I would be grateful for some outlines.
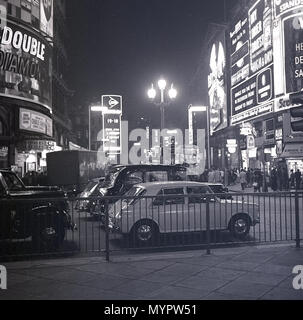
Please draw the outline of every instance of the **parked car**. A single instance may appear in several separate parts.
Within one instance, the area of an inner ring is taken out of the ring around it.
[[[106,176],[104,181],[99,183],[88,197],[88,201],[82,209],[89,212],[95,216],[101,216],[102,220],[104,220],[104,197],[113,197],[122,196],[134,186],[139,183],[162,181],[173,181],[177,180],[179,181],[186,180],[186,167],[181,165],[119,165],[113,167]],[[109,204],[115,200],[108,199]],[[99,199],[95,198],[99,196]]]
[[[56,187],[48,187],[38,186],[40,187],[25,186],[21,180],[15,173],[5,170],[0,170],[0,240],[25,239],[31,237],[35,248],[51,249],[59,247],[65,238],[66,229],[74,229],[75,226],[69,214],[69,207],[65,193]]]
[[[124,199],[117,201],[109,207],[109,226],[112,231],[121,233],[124,235],[131,235],[131,239],[140,244],[152,244],[156,243],[161,233],[193,232],[206,230],[206,205],[207,199],[209,199],[210,213],[210,230],[229,230],[236,238],[243,238],[247,236],[251,227],[256,225],[259,221],[259,206],[254,203],[247,203],[240,201],[234,201],[217,198],[207,184],[194,182],[159,182],[157,183],[148,183],[135,185],[126,193]]]
[[[104,181],[104,178],[98,178],[92,180],[88,182],[83,191],[79,194],[78,199],[76,202],[76,204],[75,208],[80,211],[94,212],[95,209],[96,211],[96,204],[97,204],[96,200],[91,198],[101,196],[100,192],[100,188],[102,188],[102,185]]]

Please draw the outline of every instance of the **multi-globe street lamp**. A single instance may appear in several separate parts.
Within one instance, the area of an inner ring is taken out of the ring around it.
[[[160,101],[155,100],[157,96],[157,91],[153,83],[150,89],[148,90],[147,94],[150,100],[156,105],[160,107],[161,117],[160,139],[160,149],[161,153],[160,158],[160,163],[163,164],[163,138],[161,134],[163,129],[165,128],[165,107],[170,104],[173,100],[175,100],[178,94],[177,90],[174,87],[173,82],[170,87],[170,88],[167,93],[169,99],[165,99],[167,84],[166,79],[165,81],[162,77],[158,82],[158,87],[160,91]]]

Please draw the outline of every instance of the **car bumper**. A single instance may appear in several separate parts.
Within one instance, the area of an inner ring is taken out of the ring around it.
[[[259,218],[254,218],[252,221],[252,225],[254,226],[258,224],[260,224],[260,218],[258,217]]]

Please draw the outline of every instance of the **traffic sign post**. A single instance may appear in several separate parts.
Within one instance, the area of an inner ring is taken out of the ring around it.
[[[118,95],[103,95],[101,99],[104,110],[102,113],[103,125],[103,150],[109,157],[113,159],[118,163],[118,156],[122,153],[121,142],[121,128],[122,106],[122,96]]]

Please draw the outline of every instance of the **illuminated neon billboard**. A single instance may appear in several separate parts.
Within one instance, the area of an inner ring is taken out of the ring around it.
[[[52,107],[52,46],[49,41],[53,34],[53,0],[25,0],[10,2],[0,0],[0,96],[22,100],[39,104],[49,109]]]
[[[269,0],[256,0],[246,13],[238,17],[234,22],[230,35],[231,57],[231,123],[235,124],[255,118],[259,116],[273,112],[274,106],[273,102],[274,94],[273,57],[273,36],[272,32],[273,14],[272,2]]]
[[[227,113],[227,97],[226,92],[227,92],[226,69],[226,59],[225,36],[225,27],[217,25],[211,25],[211,36],[209,40],[210,47],[209,60],[208,83],[208,89],[210,112],[210,134],[213,135],[217,131],[226,128],[228,124],[227,122],[228,118]]]
[[[283,96],[283,95],[299,91],[303,88],[303,0],[297,0],[288,1],[284,0],[274,0],[274,15],[275,21],[273,30],[274,40],[275,78],[276,83],[277,83],[275,92],[277,96]],[[279,98],[276,104],[276,112],[285,107],[279,104]]]

